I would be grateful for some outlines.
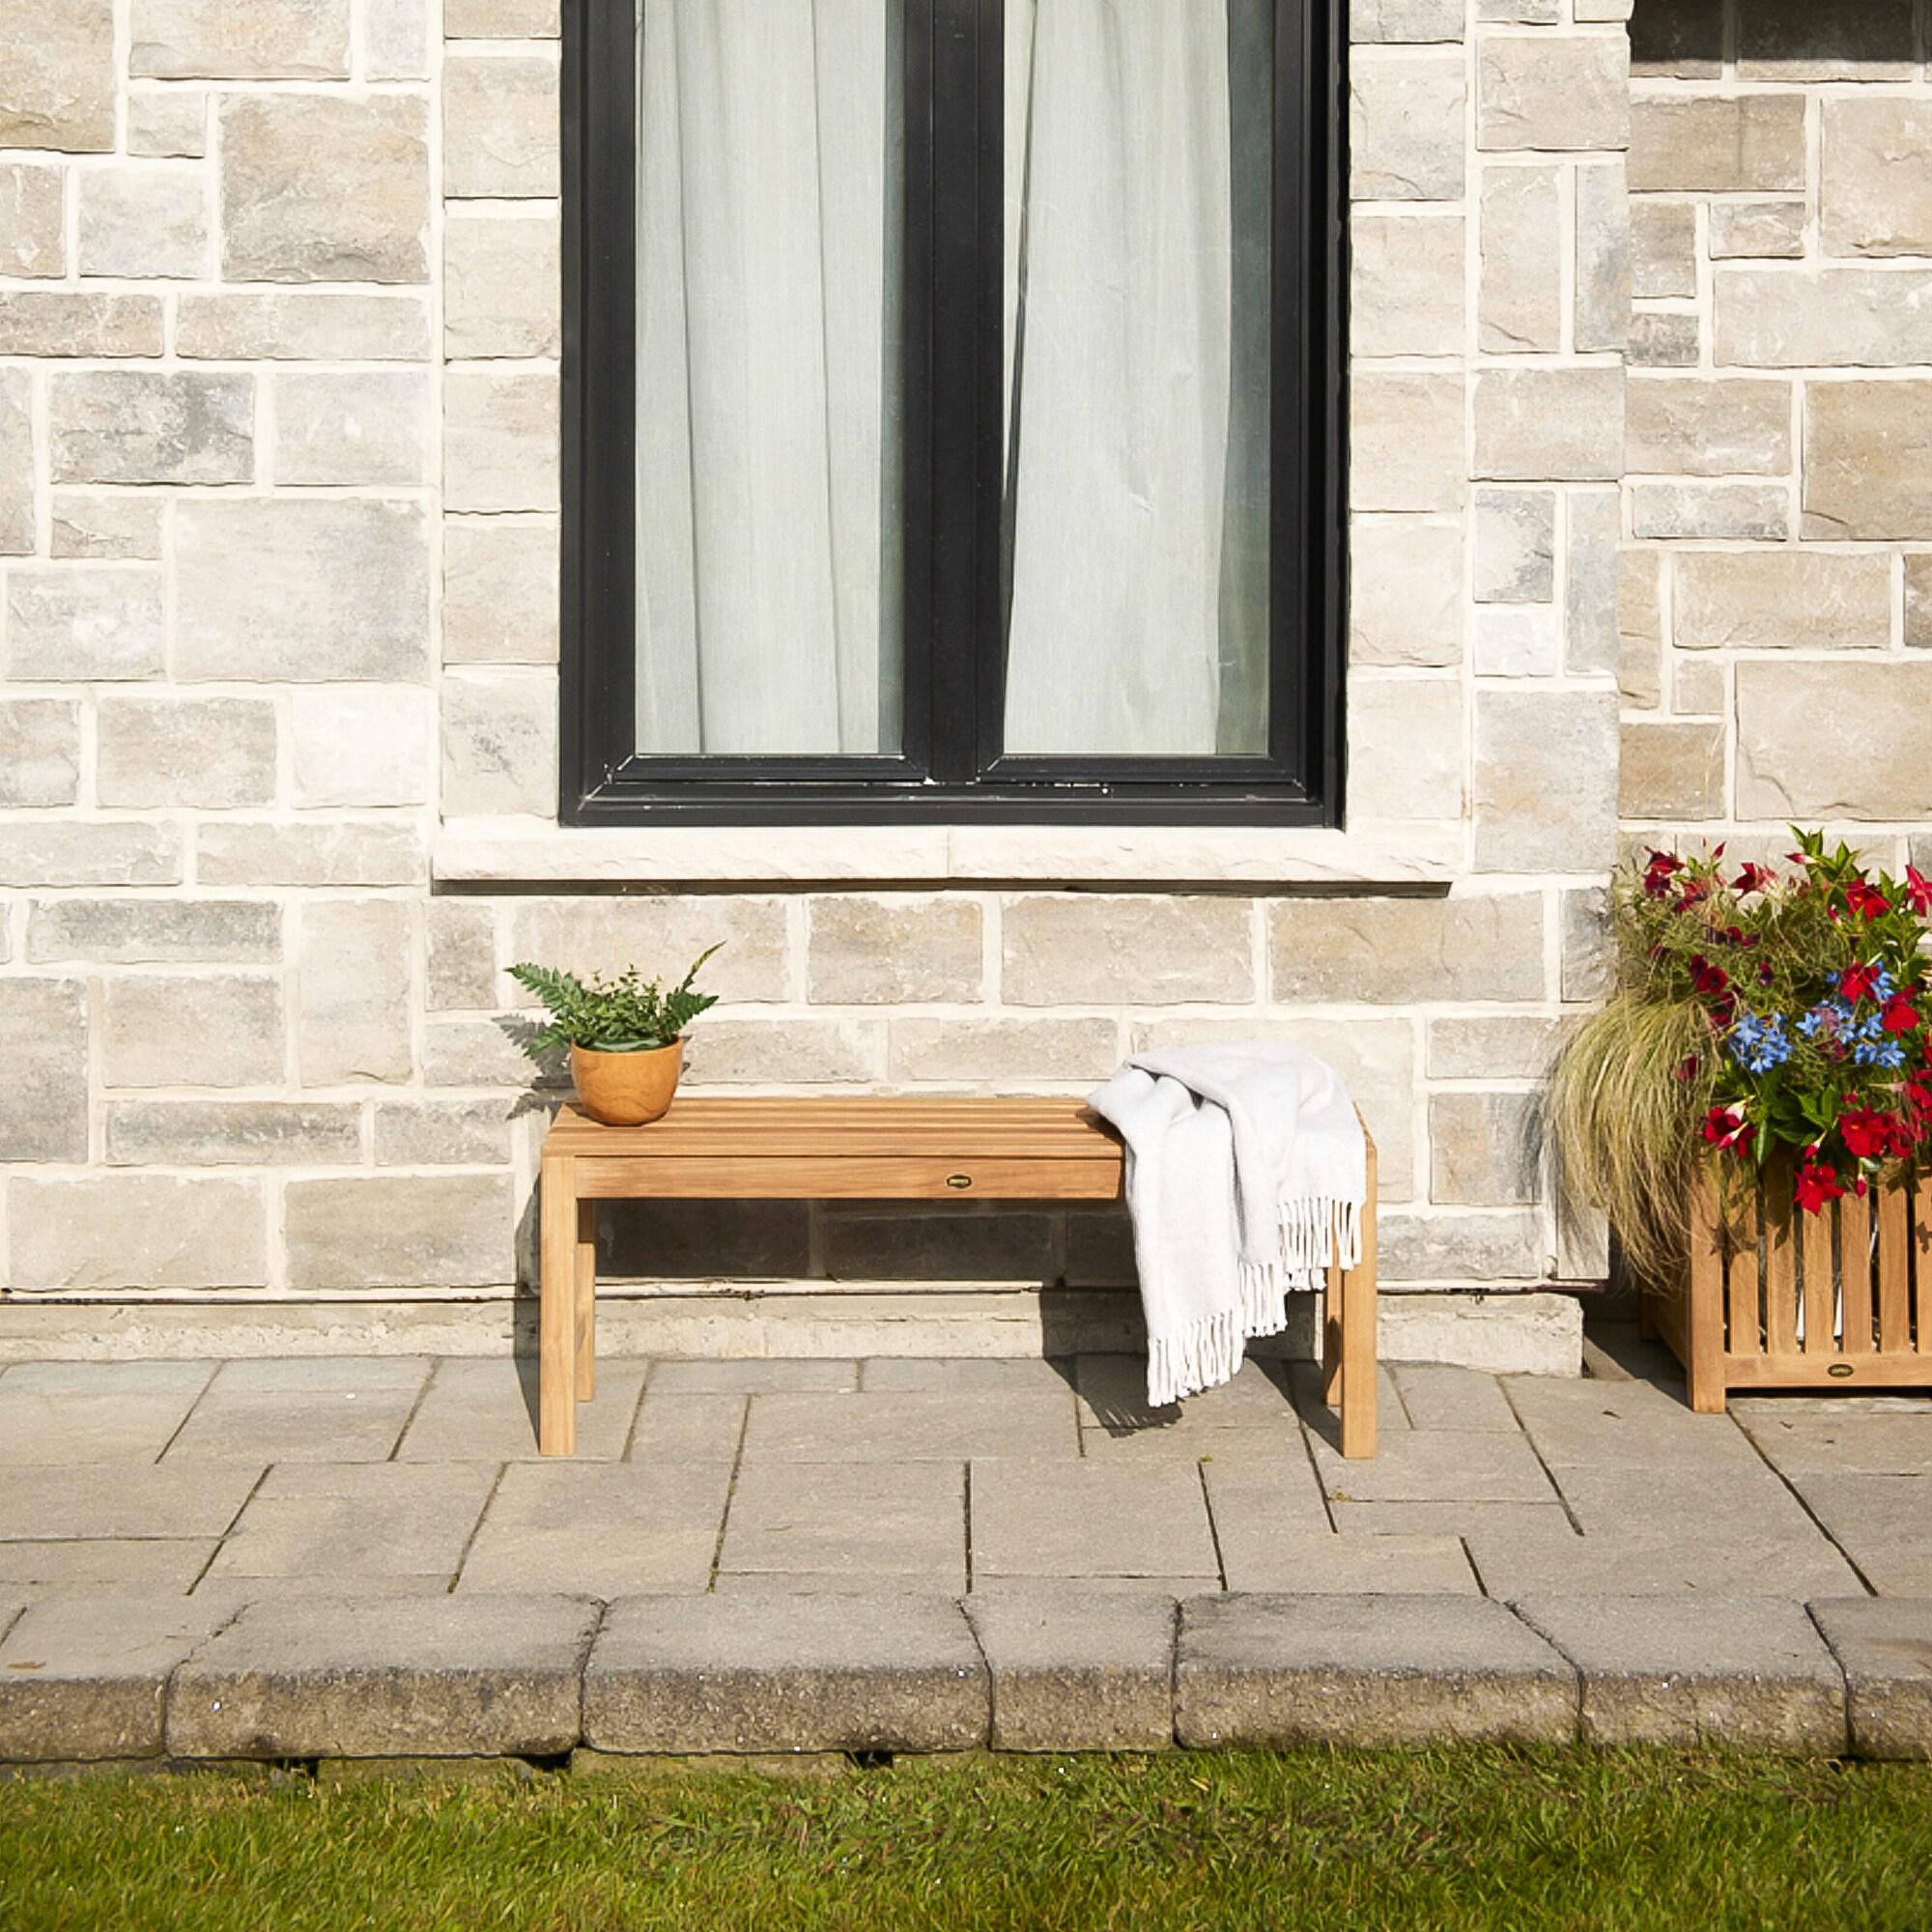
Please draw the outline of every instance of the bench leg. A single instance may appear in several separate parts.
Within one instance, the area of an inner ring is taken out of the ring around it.
[[[1329,1408],[1337,1408],[1342,1399],[1343,1356],[1342,1345],[1343,1323],[1342,1312],[1346,1293],[1344,1270],[1332,1264],[1326,1271],[1321,1316],[1321,1356],[1322,1400]]]
[[[580,1402],[593,1400],[595,1393],[595,1204],[584,1199],[577,1204],[578,1224],[575,1285],[575,1395]]]
[[[1377,1196],[1378,1190],[1377,1154],[1372,1143],[1368,1154],[1367,1198],[1362,1216],[1359,1264],[1343,1278],[1341,1326],[1341,1448],[1344,1458],[1366,1459],[1376,1454],[1378,1373],[1377,1354],[1378,1298]]]
[[[576,1363],[575,1359],[578,1262],[578,1205],[575,1197],[574,1160],[566,1155],[542,1161],[540,1184],[539,1449],[545,1456],[569,1456],[575,1449]]]

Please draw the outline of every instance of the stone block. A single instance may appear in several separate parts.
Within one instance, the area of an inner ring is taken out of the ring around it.
[[[1804,438],[1803,535],[1829,539],[1909,539],[1932,534],[1932,381],[1910,380],[1893,382],[1853,381],[1806,384]]]
[[[1796,200],[1745,202],[1717,200],[1708,205],[1708,251],[1714,261],[1747,258],[1798,259],[1805,253],[1805,203]]]
[[[1487,35],[1480,38],[1477,58],[1476,146],[1486,152],[1518,151],[1622,150],[1632,137],[1628,42],[1623,34]]]
[[[1555,352],[1561,345],[1562,211],[1559,204],[1558,172],[1554,167],[1491,166],[1482,170],[1479,224],[1481,268],[1478,302],[1479,345],[1487,353]]]
[[[161,78],[288,79],[346,79],[350,71],[350,0],[132,0],[132,39],[128,71],[137,76]]]
[[[1474,499],[1474,600],[1479,603],[1547,603],[1552,597],[1555,538],[1555,494],[1549,491],[1478,490]]]
[[[31,409],[32,403],[31,376],[24,370],[0,370],[0,555],[31,555],[38,547],[37,469]]]
[[[544,672],[497,672],[470,670],[449,674],[441,687],[441,806],[446,816],[527,814],[554,818],[557,801],[556,687],[554,676]]]
[[[196,878],[206,886],[321,886],[372,887],[427,883],[429,859],[420,826],[381,820],[304,824],[256,820],[204,824],[196,829]]]
[[[66,273],[65,170],[57,166],[18,161],[0,165],[0,268],[11,276],[58,278]]]
[[[0,699],[0,809],[56,808],[73,805],[77,799],[80,752],[80,707],[71,699]]]
[[[507,1176],[438,1175],[407,1178],[392,1176],[290,1181],[285,1202],[289,1286],[296,1291],[318,1290],[498,1286],[514,1280],[512,1189]]]
[[[1594,366],[1569,369],[1511,368],[1479,370],[1475,380],[1475,475],[1486,479],[1546,481],[1614,481],[1622,477],[1625,408],[1623,369]]]
[[[1809,1609],[1845,1676],[1852,1747],[1858,1755],[1885,1759],[1932,1759],[1932,1604],[1921,1598],[1813,1600]]]
[[[1668,475],[1788,474],[1793,467],[1791,436],[1791,385],[1783,381],[1643,375],[1631,378],[1626,394],[1626,460],[1629,470]]]
[[[1466,83],[1461,51],[1404,52],[1354,59],[1350,70],[1350,199],[1358,201],[1459,201],[1464,192]]]
[[[432,1597],[358,1600],[332,1616],[314,1600],[256,1603],[177,1672],[169,1698],[165,1743],[170,1753],[185,1758],[420,1755],[546,1755],[569,1749],[577,1741],[583,1659],[598,1618],[595,1604],[566,1597]]]
[[[114,0],[64,0],[57,9],[48,9],[43,0],[0,0],[0,44],[8,48],[8,69],[0,104],[0,147],[54,150],[71,153],[108,152],[114,148],[117,73]]]
[[[1628,7],[1634,74],[1647,77],[1718,78],[1723,71],[1725,0],[1678,0],[1669,8]]]
[[[1354,43],[1457,43],[1463,38],[1463,10],[1460,0],[1349,0],[1349,38]]]
[[[1932,101],[1882,97],[1870,99],[1829,99],[1821,106],[1820,234],[1825,254],[1841,256],[1922,256],[1932,252]]]
[[[1619,690],[1626,703],[1634,708],[1655,709],[1662,700],[1662,579],[1665,559],[1662,552],[1624,550],[1619,558],[1617,615],[1619,639],[1617,671]]]
[[[713,1017],[695,1027],[686,1052],[686,1077],[694,1086],[862,1084],[877,1081],[882,1061],[881,1024],[847,1020],[744,1020]]]
[[[715,1545],[721,1582],[725,1576],[812,1576],[847,1586],[922,1589],[953,1595],[965,1588],[967,1484],[960,1465],[941,1463],[753,1466],[744,1470],[732,1490],[730,1514],[721,1546],[714,1535],[705,1548],[697,1588],[705,1587]]]
[[[420,283],[428,280],[429,179],[426,102],[415,95],[384,94],[356,99],[320,94],[274,93],[226,96],[219,104],[223,277],[233,281]]]
[[[20,820],[0,825],[0,884],[13,887],[180,885],[185,873],[181,832],[173,826],[130,821]]]
[[[261,1181],[251,1179],[187,1179],[159,1175],[117,1174],[45,1180],[18,1175],[8,1183],[12,1283],[17,1288],[71,1291],[261,1289],[267,1285],[267,1215]],[[71,1520],[52,1534],[89,1533]],[[17,1496],[10,1498],[10,1520],[18,1525]],[[213,1533],[225,1528],[236,1505],[231,1505]],[[116,1468],[117,1479],[132,1472]]]
[[[1641,311],[1631,316],[1627,358],[1631,369],[1695,368],[1702,357],[1702,322],[1696,312]]]
[[[424,509],[414,502],[317,498],[186,500],[176,506],[177,674],[185,680],[426,682],[430,666],[430,537]],[[247,558],[246,571],[235,569],[237,557]]]
[[[1891,367],[1911,365],[1923,352],[1923,315],[1932,298],[1932,272],[1848,266],[1814,270],[1807,267],[1719,269],[1714,277],[1717,359],[1723,364],[1769,367]]]
[[[153,497],[99,495],[58,491],[53,496],[50,524],[51,554],[56,558],[99,560],[129,559],[159,561],[162,557],[162,501]]]
[[[1452,679],[1356,680],[1351,684],[1349,708],[1350,810],[1366,820],[1437,820],[1461,818],[1465,806],[1467,709],[1463,686]]]
[[[959,1605],[952,1598],[914,1596],[621,1598],[608,1612],[583,1675],[584,1742],[610,1751],[960,1750],[985,1743],[991,1722],[988,1670]]]
[[[294,798],[297,807],[389,807],[425,804],[430,787],[434,724],[432,696],[415,686],[341,685],[301,688],[291,696]]]
[[[428,28],[428,0],[365,0],[365,63],[370,79],[423,79],[429,75]]]
[[[1460,374],[1391,372],[1365,367],[1357,370],[1351,383],[1349,403],[1350,432],[1350,500],[1352,511],[1448,511],[1460,508],[1465,494],[1464,378]]]
[[[1696,210],[1694,202],[1638,199],[1630,203],[1630,243],[1632,262],[1632,294],[1638,298],[1692,298],[1697,294]],[[1728,204],[1711,204],[1712,215]]]
[[[551,374],[460,371],[445,376],[443,394],[444,506],[458,512],[554,511],[558,505],[559,435],[557,380]]]
[[[1582,1739],[1598,1745],[1720,1748],[1841,1755],[1846,1746],[1845,1689],[1838,1667],[1802,1605],[1779,1599],[1711,1596],[1700,1592],[1668,1597],[1533,1596],[1516,1605],[1517,1612],[1577,1666],[1581,1682]]]
[[[181,295],[178,304],[176,354],[184,359],[267,359],[384,361],[427,361],[431,345],[427,298],[418,295],[289,292],[261,294]]]
[[[1251,901],[1213,895],[1133,896],[1083,895],[1033,895],[1006,899],[1002,909],[1002,995],[1009,1005],[1024,1007],[1197,1002],[1246,1003],[1255,997]]]
[[[1918,77],[1912,0],[1852,0],[1824,18],[1804,0],[1756,0],[1739,15],[1738,69],[1741,77],[1784,82],[1833,80],[1910,80]]]
[[[161,698],[103,696],[97,709],[96,798],[101,807],[226,809],[273,804],[276,789],[277,733],[275,707],[267,700],[237,698]]]
[[[1614,860],[1618,708],[1615,694],[1581,691],[1544,694],[1496,691],[1478,694],[1475,728],[1475,849],[1479,871],[1606,871]]]
[[[546,209],[529,215],[509,215],[452,208],[444,232],[444,352],[449,358],[549,357],[558,355],[561,325],[560,224],[555,212]]]
[[[1615,674],[1620,661],[1619,605],[1621,577],[1622,512],[1620,491],[1605,489],[1570,491],[1565,501],[1566,580],[1564,668],[1572,675]]]
[[[1729,712],[1725,668],[1721,662],[1685,657],[1673,664],[1671,710],[1681,716],[1721,717]]]
[[[108,1104],[105,1117],[107,1163],[117,1166],[175,1165],[191,1166],[357,1165],[360,1161],[360,1114],[354,1104],[232,1100],[116,1100]]]
[[[127,151],[130,156],[152,158],[201,158],[207,154],[209,95],[204,90],[171,87],[129,91],[127,102]]]
[[[1175,1678],[1177,1738],[1185,1747],[1382,1746],[1491,1740],[1567,1742],[1577,1734],[1577,1678],[1560,1655],[1498,1604],[1464,1596],[1244,1595],[1192,1598],[1182,1605]]]
[[[374,1159],[378,1166],[472,1165],[504,1166],[512,1155],[512,1103],[494,1097],[471,1100],[378,1100],[374,1116]]]
[[[1433,1094],[1429,1101],[1432,1202],[1455,1206],[1527,1206],[1542,1198],[1540,1173],[1544,1156],[1544,1122],[1538,1095],[1514,1092]]]
[[[300,1083],[308,1087],[407,1080],[414,1067],[411,1017],[413,1001],[414,908],[396,899],[313,901],[300,907],[296,1007],[296,1042]]]
[[[1645,94],[1632,99],[1628,167],[1631,191],[1698,192],[1804,191],[1806,185],[1805,99],[1799,94]]]
[[[559,593],[559,532],[554,523],[508,523],[494,518],[474,521],[449,519],[444,524],[442,632],[445,664],[550,664],[557,658]]]
[[[49,470],[55,483],[231,483],[250,481],[254,472],[254,383],[247,375],[188,371],[99,370],[52,376],[48,382]]]
[[[1542,898],[1535,893],[1440,898],[1278,899],[1269,904],[1267,920],[1272,997],[1279,1003],[1314,1002],[1388,1005],[1439,1001],[1461,1002],[1535,1000],[1544,994]]]
[[[560,188],[559,66],[555,58],[540,56],[478,57],[454,52],[443,62],[443,190],[450,198],[555,198]]]
[[[448,0],[444,8],[444,32],[449,39],[497,39],[526,40],[557,37],[560,31],[560,0]]]
[[[162,672],[165,653],[162,572],[138,568],[71,569],[13,568],[7,578],[6,666],[11,679],[104,682],[154,678]]]
[[[1413,520],[1354,517],[1350,525],[1350,662],[1355,665],[1449,667],[1463,659],[1464,537],[1460,526]]]
[[[1624,349],[1631,329],[1632,279],[1627,172],[1623,159],[1578,166],[1576,175],[1577,281],[1574,309],[1574,346],[1580,353]]]
[[[1543,1080],[1547,1075],[1568,1024],[1565,1020],[1539,1015],[1432,1018],[1428,1033],[1428,1071],[1432,1078],[1469,1079],[1473,1078]]]
[[[1543,1220],[1538,1214],[1517,1211],[1455,1211],[1428,1213],[1383,1213],[1380,1222],[1379,1264],[1384,1281],[1420,1284],[1521,1282],[1542,1279],[1551,1264],[1550,1245]]]
[[[162,160],[77,171],[79,273],[130,278],[205,279],[209,272],[213,201],[205,172],[195,165]]]
[[[513,899],[505,960],[534,960],[579,974],[614,974],[635,963],[646,978],[680,978],[696,956],[717,942],[724,944],[705,970],[704,985],[727,1002],[768,1002],[792,998],[787,966],[785,902],[778,897],[693,895],[640,898],[599,896]]]
[[[1350,230],[1350,351],[1355,357],[1461,355],[1465,345],[1465,253],[1463,218],[1459,215],[1357,213],[1352,216]]]
[[[278,485],[384,485],[414,488],[429,481],[432,466],[429,384],[426,375],[403,371],[331,372],[282,374],[275,379],[273,474]]]
[[[1911,648],[1932,647],[1932,554],[1908,554],[1904,559],[1904,643]]]
[[[817,1004],[901,1004],[909,1002],[978,1002],[983,995],[981,908],[978,901],[957,898],[897,895],[876,897],[856,895],[817,896],[809,900],[808,998]]]
[[[1553,676],[1560,667],[1561,651],[1557,611],[1548,605],[1533,607],[1490,607],[1476,612],[1473,667],[1480,677],[1539,678]]]
[[[1674,560],[1673,640],[1679,649],[1885,649],[1890,642],[1891,573],[1889,558],[1876,554],[1785,550],[1747,552],[1685,552]]]
[[[1630,489],[1632,533],[1638,539],[1781,542],[1790,534],[1791,492],[1782,484],[1691,483],[1642,482]]]
[[[496,918],[490,904],[456,898],[433,897],[424,905],[427,1005],[431,1010],[493,1009],[497,1004]]]
[[[953,1019],[906,1016],[893,1019],[890,1036],[890,1076],[893,1081],[1000,1086],[1046,1081],[1103,1081],[1121,1060],[1118,1024],[1109,1018],[1030,1019]]]
[[[164,1699],[171,1673],[235,1611],[231,1603],[93,1593],[53,1598],[32,1605],[0,1641],[0,1761],[67,1763],[154,1757],[162,1750]]]
[[[1561,895],[1559,921],[1561,955],[1561,998],[1566,1002],[1594,1002],[1606,996],[1614,979],[1614,957],[1610,933],[1607,894],[1603,887],[1565,891]]]
[[[0,980],[0,1050],[11,1072],[0,1092],[0,1141],[14,1160],[84,1162],[88,1156],[88,1028],[84,982],[74,980],[9,977]],[[23,1233],[16,1220],[13,1236],[17,1244]]]
[[[965,1609],[992,1678],[992,1747],[1000,1751],[1161,1750],[1173,1743],[1172,1672],[1178,1607],[1166,1594],[1099,1593],[1073,1585],[1041,1585],[992,1595],[981,1592],[968,1599]]]
[[[1618,813],[1626,820],[1702,821],[1724,816],[1726,730],[1723,724],[1627,724],[1622,726]]]
[[[26,292],[0,292],[0,355],[21,357],[117,357],[159,355],[162,351],[162,303],[157,296],[142,294],[116,295],[46,290]]]
[[[127,1088],[274,1086],[285,1078],[285,1046],[280,980],[265,974],[152,975],[109,977],[102,986],[101,1077],[107,1086]]]

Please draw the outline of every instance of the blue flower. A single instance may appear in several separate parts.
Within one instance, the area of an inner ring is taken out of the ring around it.
[[[1793,1045],[1785,1030],[1783,1017],[1777,1014],[1762,1017],[1746,1011],[1736,1022],[1727,1037],[1727,1051],[1748,1073],[1763,1074],[1789,1060]]]

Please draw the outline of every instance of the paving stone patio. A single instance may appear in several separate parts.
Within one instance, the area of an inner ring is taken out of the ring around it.
[[[1625,1338],[1577,1381],[1399,1364],[1382,1372],[1379,1456],[1345,1463],[1311,1368],[1251,1362],[1233,1385],[1165,1414],[1146,1409],[1140,1360],[605,1362],[571,1463],[536,1458],[528,1366],[508,1361],[350,1359],[134,1364],[15,1363],[0,1378],[0,1759],[961,1748],[1521,1736],[1821,1750],[1932,1750],[1932,1396],[1743,1399],[1722,1418],[1690,1414],[1667,1357]]]

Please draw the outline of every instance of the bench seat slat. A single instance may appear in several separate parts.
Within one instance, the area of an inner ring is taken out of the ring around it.
[[[646,1161],[581,1156],[575,1166],[580,1199],[803,1199],[1113,1200],[1122,1195],[1122,1159],[935,1156],[899,1151],[832,1156],[823,1152],[769,1156],[753,1153],[660,1157]]]

